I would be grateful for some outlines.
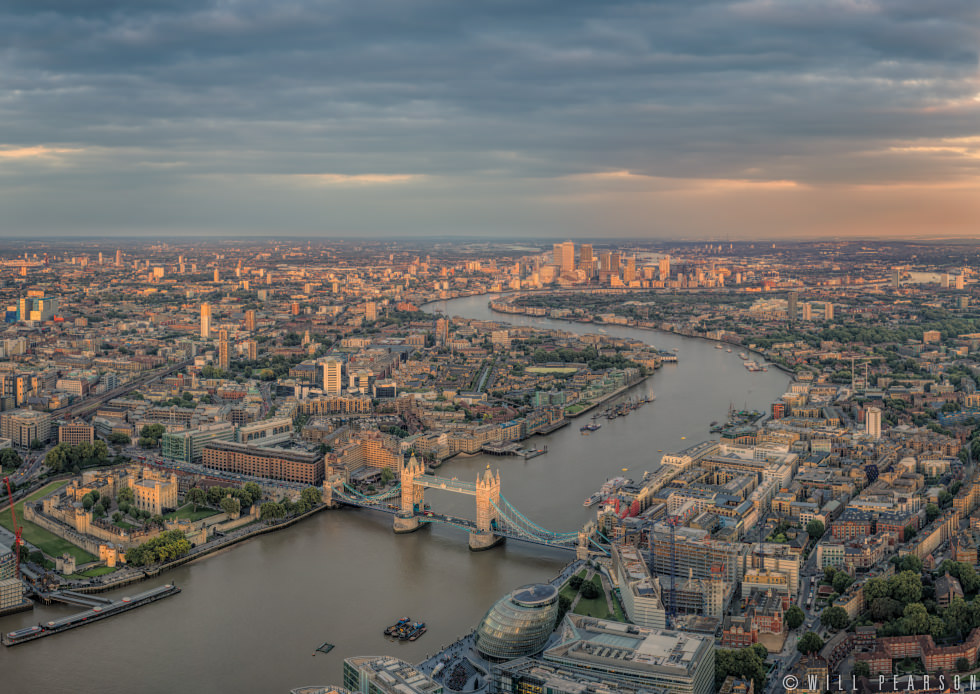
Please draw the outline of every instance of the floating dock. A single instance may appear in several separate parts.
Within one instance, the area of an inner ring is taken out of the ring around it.
[[[83,626],[102,619],[113,616],[179,593],[180,589],[171,583],[130,597],[125,597],[115,601],[108,601],[108,604],[96,606],[89,610],[56,620],[44,622],[0,635],[0,643],[9,647],[66,631],[73,628]]]
[[[528,449],[522,447],[516,443],[498,444],[494,444],[481,445],[481,451],[487,454],[499,456],[517,456],[529,459],[547,453],[547,445],[540,448]]]

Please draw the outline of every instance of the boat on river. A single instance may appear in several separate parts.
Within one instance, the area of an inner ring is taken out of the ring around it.
[[[404,617],[399,620],[395,623],[391,625],[384,630],[384,635],[394,635],[395,632],[411,622],[411,617]]]
[[[410,618],[405,618],[385,629],[385,635],[396,639],[413,641],[426,632],[426,626],[424,622],[411,622]]]

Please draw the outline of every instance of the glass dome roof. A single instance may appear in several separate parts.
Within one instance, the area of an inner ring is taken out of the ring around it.
[[[492,606],[477,628],[476,645],[481,654],[489,658],[507,660],[532,655],[541,651],[554,629],[558,611],[558,591],[554,586],[547,584],[532,584],[518,588],[505,596]]]

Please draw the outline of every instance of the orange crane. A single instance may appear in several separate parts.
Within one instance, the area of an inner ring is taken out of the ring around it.
[[[18,525],[15,511],[10,482],[8,477],[4,477],[4,482],[6,485],[10,507],[10,512],[15,534],[14,555],[15,553],[15,572],[14,576],[20,578],[19,562],[20,564],[20,549],[23,544],[22,535],[23,528]]]

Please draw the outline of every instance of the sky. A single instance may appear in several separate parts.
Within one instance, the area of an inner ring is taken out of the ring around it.
[[[646,0],[73,0],[8,0],[0,5],[0,236],[79,235],[247,235],[337,237],[456,235],[483,237],[628,237],[730,240],[835,237],[980,237],[980,3],[975,0]]]

